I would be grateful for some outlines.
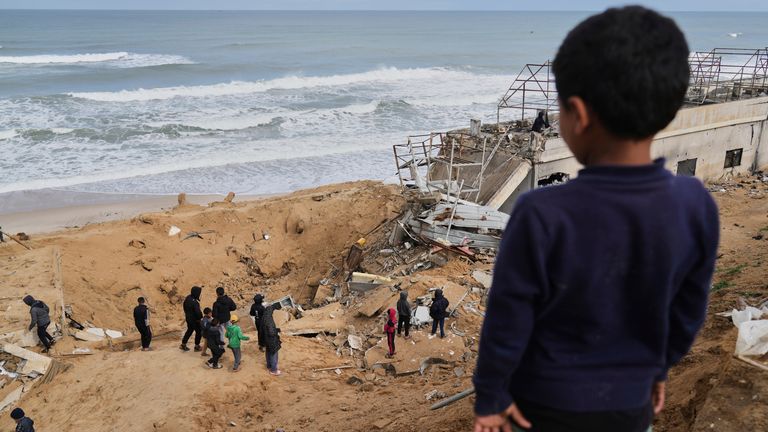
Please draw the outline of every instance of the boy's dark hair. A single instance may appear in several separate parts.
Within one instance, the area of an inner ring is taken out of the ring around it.
[[[217,287],[216,290],[216,294],[219,296],[224,295],[224,291],[225,292],[223,287]]]
[[[203,313],[206,315],[210,313],[212,313],[212,309],[208,307],[206,307],[205,309],[204,307]]]
[[[145,302],[145,298],[143,297],[139,297],[138,299],[138,303],[140,304],[144,304]]]
[[[213,318],[211,322],[212,327],[213,326],[216,326],[220,324],[219,320],[217,318]]]
[[[552,66],[559,98],[564,102],[571,96],[580,96],[596,114],[608,131],[620,137],[639,139],[651,136],[664,128],[672,121],[683,102],[690,75],[688,62],[689,50],[685,37],[674,21],[651,10],[638,6],[611,8],[582,22],[569,32],[559,49]]]

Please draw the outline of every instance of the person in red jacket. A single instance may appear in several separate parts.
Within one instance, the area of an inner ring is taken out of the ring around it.
[[[395,333],[397,329],[397,317],[395,309],[389,308],[387,312],[387,320],[385,324],[384,329],[385,333],[386,333],[389,351],[386,358],[390,358],[395,355]]]

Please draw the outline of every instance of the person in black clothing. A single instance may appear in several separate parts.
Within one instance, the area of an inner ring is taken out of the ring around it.
[[[266,349],[266,361],[270,374],[277,376],[281,375],[282,373],[278,368],[278,352],[281,347],[281,343],[279,334],[281,330],[277,327],[273,317],[273,311],[283,309],[280,303],[275,303],[265,308],[264,315],[262,319],[262,327],[261,331],[263,335]]]
[[[550,125],[544,111],[540,111],[537,117],[534,121],[532,128],[532,132],[541,133],[545,128],[549,128]]]
[[[133,313],[136,327],[141,335],[142,352],[151,350],[150,346],[152,335],[150,324],[150,311],[146,305],[146,301],[144,297],[138,297],[138,306],[135,307]]]
[[[430,307],[430,315],[433,320],[431,335],[435,335],[438,325],[440,329],[440,337],[444,339],[444,321],[447,316],[447,309],[449,305],[449,301],[443,296],[443,292],[441,289],[437,289],[431,306]]]
[[[225,294],[223,287],[216,287],[217,298],[212,307],[214,318],[218,319],[219,323],[226,325],[226,323],[230,321],[232,311],[236,311],[237,307],[233,300]]]
[[[411,311],[411,307],[408,301],[408,295],[407,291],[400,291],[400,297],[397,303],[398,321],[397,334],[400,335],[404,326],[405,328],[405,337],[408,338],[409,334],[410,324],[412,312]]]
[[[254,316],[254,324],[257,330],[258,342],[259,350],[264,351],[265,344],[263,335],[262,330],[262,321],[264,314],[265,308],[263,305],[263,300],[264,298],[262,294],[256,294],[253,300],[254,302],[251,307],[250,312],[250,316]]]
[[[34,421],[28,417],[22,409],[17,407],[11,413],[11,418],[16,422],[15,432],[34,432]]]
[[[29,326],[30,331],[37,326],[37,333],[40,341],[44,346],[43,352],[48,352],[54,341],[53,337],[47,332],[47,328],[50,324],[49,307],[42,301],[34,299],[31,295],[28,295],[23,298],[23,302],[30,307],[31,322]]]
[[[201,342],[201,320],[203,316],[200,306],[200,297],[202,288],[198,286],[191,287],[191,294],[186,297],[183,304],[187,328],[181,343],[180,349],[184,351],[190,351],[186,344],[194,331],[195,336],[195,341],[194,351],[198,352],[201,351],[200,340]]]
[[[215,318],[213,318],[207,331],[207,340],[208,348],[210,348],[213,356],[206,362],[207,366],[213,369],[220,369],[223,367],[218,363],[225,350],[224,348],[225,344],[223,337],[224,333],[222,324]]]

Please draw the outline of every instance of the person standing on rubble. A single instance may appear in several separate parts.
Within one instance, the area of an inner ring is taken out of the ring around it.
[[[220,369],[223,367],[218,363],[225,351],[225,346],[223,325],[214,317],[207,332],[207,341],[208,347],[211,351],[212,357],[206,362],[207,366],[213,369]]]
[[[201,320],[203,316],[200,306],[200,297],[202,288],[198,286],[193,286],[191,289],[191,293],[184,299],[183,306],[187,328],[182,340],[180,347],[181,351],[190,351],[186,344],[194,331],[195,337],[194,342],[195,344],[194,351],[198,353],[202,349],[200,345],[202,335],[201,332]]]
[[[437,289],[435,292],[434,298],[429,310],[430,316],[433,320],[431,335],[435,335],[439,325],[440,333],[440,338],[445,338],[444,329],[444,323],[447,316],[447,309],[449,305],[449,301],[444,297],[442,289]]]
[[[216,290],[217,298],[213,305],[213,317],[218,319],[219,323],[226,325],[226,323],[230,321],[231,313],[237,309],[235,302],[230,297],[226,295],[223,287],[217,287]]]
[[[256,294],[253,299],[253,303],[250,309],[250,316],[252,316],[254,320],[254,324],[257,331],[258,346],[260,351],[264,351],[265,344],[263,335],[262,330],[262,322],[264,314],[265,308],[263,305],[264,296],[261,294]]]
[[[278,352],[281,348],[280,329],[277,327],[273,317],[273,311],[282,309],[282,305],[277,302],[265,308],[264,315],[262,319],[262,332],[266,349],[266,362],[270,375],[279,376],[283,374],[278,367]]]
[[[397,326],[397,318],[396,316],[397,312],[392,307],[387,310],[386,322],[385,320],[384,331],[387,337],[388,349],[387,358],[392,358],[396,354],[395,341],[395,333]]]
[[[11,413],[11,417],[14,421],[16,423],[15,432],[35,432],[34,426],[34,422],[31,418],[27,417],[25,413],[22,409],[17,407]]]
[[[548,120],[544,111],[539,111],[539,112],[532,126],[532,132],[541,133],[543,132],[545,128],[549,128],[550,126]]]
[[[578,162],[584,166],[574,181],[525,193],[517,200],[500,244],[480,338],[479,355],[473,380],[476,391],[474,432],[496,432],[500,430],[644,432],[650,430],[654,418],[664,408],[667,373],[688,352],[705,319],[719,240],[718,209],[710,193],[696,177],[676,176],[665,168],[665,159],[652,159],[652,143],[657,133],[669,125],[684,102],[690,75],[688,58],[690,51],[682,31],[673,20],[641,6],[608,9],[581,22],[565,36],[552,65],[558,96],[561,135]]]
[[[144,297],[137,298],[138,304],[134,309],[133,313],[135,325],[141,336],[142,351],[151,351],[150,345],[152,339],[152,335],[150,323],[150,312],[146,304],[146,301]]]
[[[398,315],[397,328],[397,333],[398,335],[402,334],[403,327],[405,327],[405,338],[409,338],[409,332],[411,321],[412,312],[411,307],[408,301],[408,295],[407,291],[400,291],[400,297],[397,303],[397,311]]]
[[[36,327],[37,327],[37,335],[44,347],[43,352],[47,353],[55,342],[52,336],[47,331],[47,329],[50,324],[49,307],[44,302],[35,299],[30,295],[28,295],[23,298],[23,302],[30,307],[31,322],[28,328],[30,331]]]

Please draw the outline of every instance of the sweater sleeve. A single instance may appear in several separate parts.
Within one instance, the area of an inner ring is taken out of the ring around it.
[[[698,251],[699,255],[697,261],[685,277],[670,305],[669,336],[667,349],[666,364],[660,375],[656,377],[656,381],[665,381],[669,369],[680,361],[683,356],[689,351],[699,330],[703,324],[706,317],[707,302],[715,266],[719,237],[719,227],[717,207],[710,195],[706,192],[705,201],[705,218],[700,234]]]
[[[545,261],[548,248],[545,227],[538,213],[523,196],[518,202],[504,233],[495,267],[493,280],[489,295],[485,319],[482,327],[477,368],[473,380],[476,391],[475,411],[477,415],[500,414],[514,402],[509,389],[510,381],[526,349],[532,331],[535,314],[535,301],[548,284]]]

